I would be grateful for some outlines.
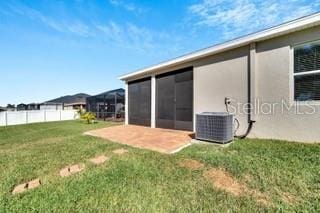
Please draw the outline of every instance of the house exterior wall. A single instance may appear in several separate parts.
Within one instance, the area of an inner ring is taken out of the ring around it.
[[[251,81],[252,93],[251,99],[253,102],[253,118],[256,122],[254,125],[249,137],[256,138],[281,139],[290,141],[313,142],[320,142],[320,102],[315,102],[311,105],[294,102],[293,73],[293,52],[292,47],[296,45],[315,40],[320,40],[320,27],[314,27],[282,36],[248,45],[184,64],[177,66],[164,69],[160,69],[152,74],[154,75],[190,66],[194,67],[194,129],[195,127],[195,114],[207,111],[226,112],[225,102],[224,101],[226,97],[231,99],[231,111],[236,112],[236,116],[240,122],[240,128],[237,134],[243,134],[246,130],[248,126],[247,114],[245,114],[246,104],[248,100],[248,80],[249,66],[251,69],[251,77],[254,76],[252,83]],[[145,77],[145,76],[136,76],[134,80]],[[317,112],[311,114],[313,109]],[[256,49],[251,49],[253,45]],[[155,115],[152,116],[155,120]]]
[[[252,91],[255,97],[252,98],[253,103],[253,117],[256,122],[249,137],[258,138],[279,139],[291,141],[314,142],[320,142],[320,102],[315,102],[311,105],[300,103],[294,101],[293,56],[293,47],[299,44],[320,39],[320,28],[318,27],[298,32],[257,43],[256,48],[254,69],[255,75]],[[248,94],[248,72],[250,48],[249,45],[200,60],[194,63],[194,102],[195,114],[207,111],[224,112],[225,110],[224,97],[231,98],[232,102],[231,107],[237,112],[236,115],[240,122],[240,127],[238,134],[244,133],[247,127],[247,117],[245,113]],[[314,109],[317,113],[312,113]]]
[[[307,106],[306,104],[294,102],[294,98],[293,55],[293,51],[292,47],[300,44],[320,39],[320,27],[316,27],[284,36],[264,41],[257,44],[257,53],[256,100],[259,100],[261,106],[262,103],[274,103],[279,105],[275,107],[272,114],[264,113],[268,111],[268,107],[260,107],[260,113],[258,115],[252,132],[251,137],[285,139],[283,140],[310,142],[320,142],[320,102]],[[283,101],[287,107],[282,107]],[[312,106],[317,112],[313,113]],[[261,112],[261,108],[264,112]]]
[[[236,102],[247,103],[248,81],[248,62],[249,46],[245,46],[234,50],[218,54],[198,61],[194,63],[194,117],[197,113],[206,112],[226,112],[225,98],[231,98],[232,102]],[[244,133],[247,127],[247,116],[238,114],[236,117],[239,119],[241,125],[238,133],[240,134]],[[194,130],[195,128],[195,121],[194,123]]]
[[[68,106],[64,106],[64,108],[62,109],[67,110],[73,110],[74,108],[74,106],[70,105]]]

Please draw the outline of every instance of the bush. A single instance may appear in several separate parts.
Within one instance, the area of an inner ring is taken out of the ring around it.
[[[95,113],[89,112],[85,112],[87,113],[83,113],[81,116],[81,119],[86,120],[88,124],[94,123],[93,122],[95,119],[96,121],[96,117]]]

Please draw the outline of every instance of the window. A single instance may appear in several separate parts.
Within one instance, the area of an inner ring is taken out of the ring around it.
[[[320,41],[314,42],[298,46],[294,48],[294,97],[296,101],[316,101],[320,100]]]

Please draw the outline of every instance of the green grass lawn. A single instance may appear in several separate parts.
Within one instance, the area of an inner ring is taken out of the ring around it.
[[[120,156],[112,155],[112,150],[125,146],[89,136],[82,135],[86,131],[95,128],[107,127],[114,124],[101,122],[90,126],[79,121],[68,121],[5,127],[0,127],[0,212],[18,212],[33,211],[40,212],[57,211],[61,212],[73,211],[160,212],[177,212],[196,211],[213,212],[240,211],[245,212],[268,211],[302,211],[320,212],[320,145],[309,145],[268,140],[247,140],[237,141],[228,147],[224,148],[212,145],[193,145],[174,155],[167,155],[154,152],[127,147],[130,153]],[[248,191],[256,193],[244,193],[236,195],[215,186],[204,174],[215,168],[223,169],[240,184],[246,187]],[[38,177],[42,180],[42,187],[17,195],[11,195],[13,186]],[[60,178],[58,174],[60,169],[72,163],[86,163],[86,169],[81,173],[65,178]],[[206,167],[196,170],[179,166],[183,159],[192,159],[203,163]],[[110,161],[100,166],[94,166],[88,162],[88,159],[101,154],[112,156]],[[254,194],[262,194],[266,202],[260,202]]]

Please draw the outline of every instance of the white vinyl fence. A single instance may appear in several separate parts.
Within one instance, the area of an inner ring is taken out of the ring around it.
[[[0,126],[5,126],[23,124],[36,123],[41,122],[60,121],[69,120],[73,120],[78,118],[77,113],[77,111],[73,110],[35,110],[33,111],[16,111],[0,112]]]

